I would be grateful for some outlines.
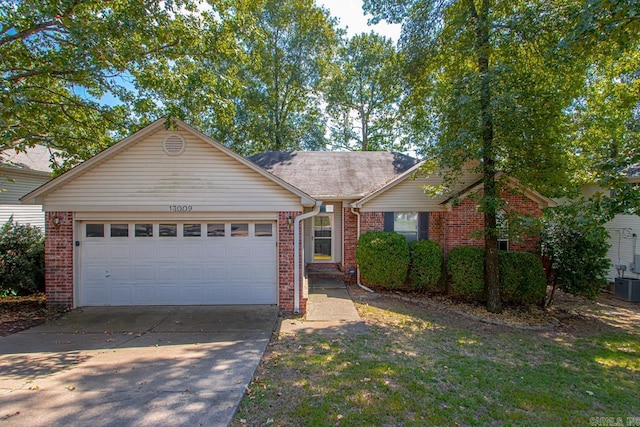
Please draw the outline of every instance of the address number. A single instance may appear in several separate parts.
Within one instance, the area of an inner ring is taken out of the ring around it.
[[[194,208],[190,205],[169,205],[169,208],[170,212],[191,212],[193,209]]]

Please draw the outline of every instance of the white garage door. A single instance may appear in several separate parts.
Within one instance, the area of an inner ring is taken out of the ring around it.
[[[215,304],[273,304],[277,303],[276,223],[237,221],[224,222],[118,221],[107,222],[89,221],[81,223],[79,302],[83,306],[120,305],[192,305]]]

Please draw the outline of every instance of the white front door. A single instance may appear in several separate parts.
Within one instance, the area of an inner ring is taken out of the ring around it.
[[[333,214],[322,213],[313,217],[313,232],[312,236],[313,242],[313,262],[329,262],[333,261]]]
[[[267,221],[152,221],[113,221],[89,221],[80,223],[81,232],[79,301],[81,306],[126,305],[195,305],[218,304],[277,304],[277,227],[275,222]]]

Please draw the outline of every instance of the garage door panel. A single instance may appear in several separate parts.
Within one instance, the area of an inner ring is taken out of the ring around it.
[[[186,282],[193,281],[201,281],[204,279],[203,270],[203,265],[187,265],[182,267],[182,277]]]
[[[131,304],[132,296],[132,290],[130,286],[110,286],[107,290],[107,297],[108,305],[127,305]]]
[[[228,234],[231,226],[229,221],[226,225],[227,234],[223,236],[208,236],[206,223],[202,223],[203,236],[182,237],[183,226],[177,226],[178,236],[172,237],[148,236],[110,237],[96,237],[84,238],[81,245],[80,262],[81,268],[80,305],[159,305],[222,304],[272,304],[277,302],[277,252],[275,236],[255,236],[254,227],[250,222],[248,235],[240,237]],[[160,223],[156,221],[153,228],[156,234]],[[129,230],[134,230],[132,221]],[[108,221],[104,230],[108,230]]]
[[[165,242],[167,241],[158,243],[154,247],[154,255],[156,259],[175,260],[178,255],[178,246],[176,242]],[[169,239],[168,237],[164,239]]]
[[[148,282],[156,280],[155,273],[154,275],[155,270],[152,266],[148,265],[144,266],[134,266],[133,282]]]
[[[98,243],[88,242],[83,245],[83,253],[87,258],[94,259],[107,258],[107,246],[103,243]]]
[[[107,256],[111,259],[126,259],[130,257],[130,245],[125,243],[119,243],[117,244],[111,244],[107,246]]]

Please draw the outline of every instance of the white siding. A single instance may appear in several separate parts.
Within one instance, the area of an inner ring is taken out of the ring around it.
[[[37,226],[44,230],[44,214],[42,210],[42,206],[36,205],[0,205],[0,225],[5,223],[12,215],[14,221],[23,224],[30,224],[34,226]]]
[[[640,278],[640,274],[631,272],[630,264],[634,262],[634,255],[633,250],[635,239],[636,243],[636,253],[640,253],[640,242],[637,241],[640,236],[640,216],[636,215],[616,215],[614,219],[605,226],[610,235],[609,242],[611,245],[608,254],[612,264],[609,273],[608,278],[612,280],[618,275],[614,264],[622,264],[626,265],[627,269],[625,273],[625,277],[636,278]],[[633,234],[639,236],[634,239]]]
[[[13,169],[9,167],[4,167],[0,166],[0,205],[8,204],[19,205],[20,203],[19,199],[28,193],[32,191],[50,180],[48,175],[40,173],[32,173]]]
[[[239,212],[300,210],[300,198],[237,161],[201,139],[186,131],[178,131],[188,143],[185,152],[179,156],[170,156],[165,153],[162,146],[165,137],[176,132],[161,130],[146,137],[109,159],[80,175],[46,196],[44,202],[45,210],[106,211],[168,211],[170,205],[190,205],[193,212]]]
[[[445,206],[440,204],[450,196],[429,197],[421,187],[425,185],[435,186],[441,183],[441,178],[436,175],[431,175],[427,177],[421,176],[414,180],[410,176],[401,182],[364,204],[361,210],[363,212],[408,211],[442,211],[447,210]],[[480,176],[476,174],[467,174],[462,177],[459,185],[459,189],[463,189],[477,181]]]

